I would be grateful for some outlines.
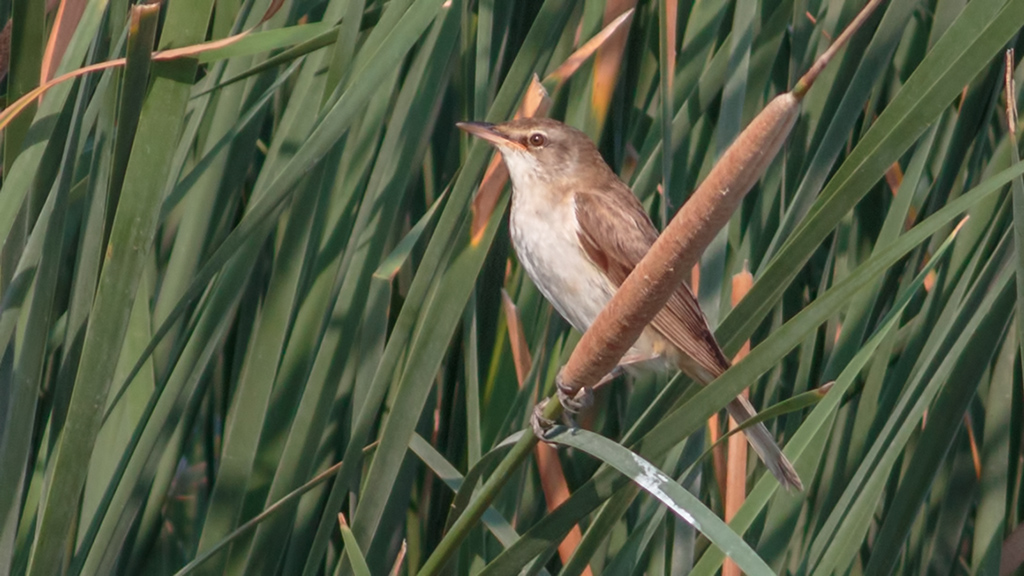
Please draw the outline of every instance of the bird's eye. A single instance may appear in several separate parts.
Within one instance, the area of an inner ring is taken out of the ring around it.
[[[528,137],[528,141],[531,146],[537,148],[544,146],[547,142],[547,139],[544,134],[538,132],[532,134]]]

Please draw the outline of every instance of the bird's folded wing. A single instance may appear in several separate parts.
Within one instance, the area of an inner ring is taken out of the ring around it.
[[[624,184],[619,183],[618,187],[608,190],[578,192],[574,195],[575,209],[579,225],[578,238],[589,258],[604,271],[616,286],[620,286],[658,237],[658,233],[640,203]],[[715,377],[729,367],[729,363],[714,338],[694,296],[688,286],[681,284],[670,297],[665,306],[651,322],[651,326],[675,346]]]

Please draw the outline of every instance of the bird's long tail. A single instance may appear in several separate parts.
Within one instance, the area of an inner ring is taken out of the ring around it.
[[[754,450],[783,487],[803,491],[803,486],[798,474],[791,463],[782,452],[772,435],[762,422],[743,431]],[[741,423],[756,415],[756,411],[747,399],[741,396],[736,398],[728,404],[727,409],[734,420]]]

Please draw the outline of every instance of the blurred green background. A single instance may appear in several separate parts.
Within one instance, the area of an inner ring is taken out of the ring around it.
[[[536,459],[516,467],[478,526],[463,541],[444,537],[446,528],[504,457],[578,338],[543,300],[516,262],[505,224],[507,187],[493,210],[472,201],[492,150],[457,131],[455,121],[510,119],[535,74],[550,94],[550,114],[586,131],[663,227],[738,133],[771,97],[788,90],[862,7],[858,0],[711,1],[283,0],[182,0],[136,7],[127,0],[2,0],[9,43],[6,103],[31,94],[3,131],[0,231],[0,573],[5,574],[416,574],[435,551],[455,553],[444,574],[715,574],[723,563],[720,549],[664,505],[609,468],[614,451],[549,450],[556,478],[539,475]],[[1021,325],[1016,303],[1024,297],[1024,190],[1007,76],[1021,83],[1024,69],[1003,51],[1022,44],[1024,0],[889,0],[810,90],[788,144],[701,260],[698,297],[729,354],[750,339],[752,354],[702,392],[680,377],[621,379],[600,393],[586,426],[647,458],[721,516],[724,489],[715,473],[706,419],[747,385],[756,406],[771,407],[834,380],[831,390],[767,422],[804,478],[805,492],[787,494],[751,459],[748,498],[732,525],[772,572],[795,574],[1012,574],[1024,561],[1021,486]],[[574,51],[631,8],[634,14],[575,70],[552,74]],[[128,65],[77,76],[33,97],[40,81],[126,55]],[[232,44],[154,60],[153,53],[251,31]],[[746,268],[754,274],[754,289],[733,308],[730,278]],[[562,482],[573,496],[558,507],[545,490]],[[574,526],[579,550],[555,550]]]

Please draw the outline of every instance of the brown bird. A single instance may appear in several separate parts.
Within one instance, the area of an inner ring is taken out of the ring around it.
[[[657,238],[658,232],[630,188],[617,177],[585,134],[555,120],[536,118],[498,124],[462,122],[457,127],[494,145],[501,153],[513,186],[510,232],[519,260],[539,290],[563,317],[580,332],[585,332]],[[679,369],[701,384],[709,384],[731,366],[707,325],[707,321],[688,286],[682,283],[620,362],[620,367],[668,370]],[[752,447],[784,487],[802,489],[800,478],[763,423],[744,430]],[[726,407],[736,422],[743,422],[757,414],[747,399],[738,396]]]

